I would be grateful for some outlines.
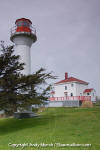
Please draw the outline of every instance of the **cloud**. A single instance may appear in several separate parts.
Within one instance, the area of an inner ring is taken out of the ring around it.
[[[3,0],[0,6],[0,19],[1,17],[0,26],[0,39],[5,41],[11,44],[10,39],[9,41],[10,35],[10,29],[14,24],[15,20],[19,18],[24,17],[31,19],[37,30],[37,42],[32,45],[31,52],[31,56],[32,62],[31,67],[32,72],[35,71],[41,67],[45,67],[49,70],[55,71],[55,75],[59,75],[60,79],[64,77],[64,73],[68,71],[70,75],[72,75],[79,78],[91,82],[90,86],[92,86],[96,89],[98,96],[100,89],[100,83],[98,82],[100,77],[100,72],[99,68],[100,62],[100,17],[99,18],[100,10],[100,0],[41,0],[24,0],[20,1],[12,0]]]

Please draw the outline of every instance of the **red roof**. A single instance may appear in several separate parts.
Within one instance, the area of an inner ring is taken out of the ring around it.
[[[58,84],[70,82],[77,82],[83,84],[87,84],[88,86],[88,82],[86,82],[82,80],[72,77],[69,77],[69,78],[62,80],[54,84]]]
[[[20,21],[27,21],[32,24],[32,23],[29,19],[23,18],[19,18],[21,19],[17,19],[15,22],[15,24]]]
[[[83,93],[88,93],[92,91],[94,89],[92,88],[90,89],[85,89]]]

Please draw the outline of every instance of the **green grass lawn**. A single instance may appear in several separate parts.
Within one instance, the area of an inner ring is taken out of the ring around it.
[[[39,117],[35,118],[18,120],[13,118],[5,119],[0,119],[0,150],[18,150],[22,149],[21,147],[17,148],[12,147],[8,146],[9,143],[14,144],[22,144],[26,143],[37,144],[43,143],[48,144],[62,143],[63,144],[70,144],[74,143],[79,144],[92,144],[91,147],[53,147],[55,146],[49,147],[38,147],[40,148],[34,147],[26,147],[25,150],[52,150],[50,149],[59,150],[100,150],[100,109],[99,107],[96,107],[92,108],[87,108],[89,109],[81,108],[48,108],[42,112],[41,113]]]

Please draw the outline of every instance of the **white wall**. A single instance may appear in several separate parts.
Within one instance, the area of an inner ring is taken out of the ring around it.
[[[67,96],[71,96],[71,93],[73,93],[73,96],[76,96],[76,83],[75,83],[66,83],[57,85],[53,86],[55,87],[55,97],[64,97],[65,96],[64,92],[67,92]],[[67,86],[67,90],[65,90],[65,86]],[[73,84],[73,88],[71,85]]]
[[[83,96],[83,94],[84,90],[88,88],[88,85],[77,83],[76,86],[76,96]]]
[[[15,44],[15,48],[14,46],[15,50],[15,55],[20,55],[21,57],[20,56],[20,61],[21,63],[25,63],[24,70],[21,71],[21,73],[27,75],[31,73],[31,59],[30,52],[30,48],[33,42],[33,39],[27,36],[22,35],[18,35],[14,37],[13,36],[13,41]]]
[[[54,97],[64,97],[65,96],[64,92],[67,92],[67,96],[71,96],[71,93],[73,93],[73,96],[79,96],[83,96],[83,91],[88,88],[88,85],[81,84],[74,82],[70,82],[72,83],[67,83],[54,85],[54,89],[55,93]],[[67,86],[67,90],[65,90],[65,86]],[[72,85],[73,83],[73,87]],[[82,95],[81,94],[82,92]]]
[[[20,63],[25,63],[24,68],[25,69],[21,71],[21,73],[27,75],[31,73],[31,62],[30,58],[31,60],[30,55],[30,47],[26,45],[15,45],[15,55],[20,55]]]

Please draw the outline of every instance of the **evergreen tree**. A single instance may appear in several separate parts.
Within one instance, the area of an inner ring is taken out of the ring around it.
[[[36,72],[30,75],[25,75],[21,74],[21,70],[23,70],[25,65],[24,63],[20,63],[19,60],[20,56],[15,56],[13,46],[4,46],[4,44],[2,41],[1,46],[0,65],[0,110],[5,110],[5,112],[13,113],[16,112],[18,107],[25,108],[33,104],[40,104],[45,102],[43,101],[48,99],[48,97],[50,86],[43,88],[46,83],[47,79],[55,79],[55,77],[50,74],[52,73],[46,73],[46,70],[42,68],[41,68]]]

